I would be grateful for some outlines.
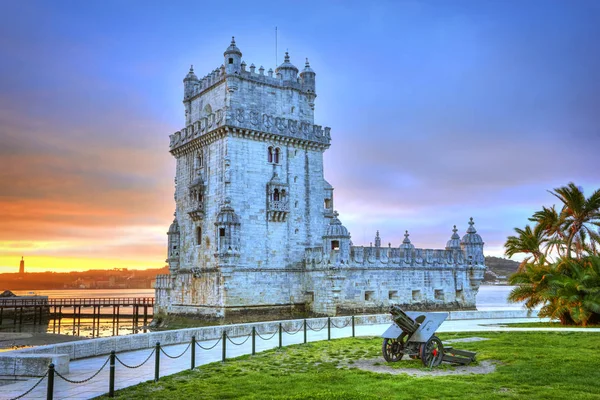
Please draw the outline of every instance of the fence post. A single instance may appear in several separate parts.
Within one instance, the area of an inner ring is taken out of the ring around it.
[[[252,327],[252,355],[255,355],[255,349],[256,331],[256,327]]]
[[[110,360],[109,381],[109,397],[114,397],[115,375],[115,359],[116,357],[114,349],[110,354]]]
[[[307,341],[307,321],[308,320],[304,319],[303,330],[304,330],[303,334],[304,332],[304,342],[306,345]]]
[[[48,367],[48,377],[47,396],[47,400],[53,400],[54,381],[55,367],[53,363],[50,363]]]
[[[326,340],[330,340],[331,338],[331,319],[332,318],[328,317],[327,322],[327,329],[328,339]]]
[[[279,348],[283,347],[282,346],[282,323],[279,323]]]
[[[155,352],[155,376],[154,381],[157,382],[158,382],[159,378],[160,358],[160,343],[158,342],[156,343]]]
[[[191,339],[191,368],[189,369],[193,370],[195,367],[195,359],[196,341],[195,336],[192,336]]]
[[[352,321],[352,337],[355,337],[355,317],[353,314],[351,319]]]
[[[227,334],[225,330],[223,330],[222,335],[222,362],[225,362],[226,360],[226,346]]]

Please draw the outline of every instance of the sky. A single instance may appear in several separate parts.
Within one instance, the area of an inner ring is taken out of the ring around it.
[[[0,19],[0,272],[16,272],[22,255],[28,271],[63,271],[96,268],[155,268],[165,266],[167,231],[174,210],[173,189],[175,159],[168,153],[168,135],[184,127],[183,79],[191,63],[200,77],[222,64],[222,55],[234,35],[246,63],[273,69],[288,49],[293,64],[302,67],[307,56],[318,77],[315,123],[332,128],[332,146],[324,154],[326,179],[335,187],[334,204],[355,245],[369,245],[378,229],[383,243],[399,246],[407,229],[416,247],[443,248],[455,223],[463,235],[472,216],[485,243],[485,255],[501,256],[507,235],[526,224],[532,212],[555,203],[549,190],[575,181],[588,195],[600,185],[600,1],[509,0],[353,1],[252,2],[166,1],[3,1]]]

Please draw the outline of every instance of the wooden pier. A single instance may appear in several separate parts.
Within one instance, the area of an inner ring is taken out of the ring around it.
[[[52,317],[59,319],[66,317],[72,317],[78,320],[83,316],[99,320],[103,316],[108,317],[112,316],[114,322],[121,316],[132,316],[136,325],[142,320],[144,325],[147,325],[149,316],[153,315],[154,297],[107,298],[66,298],[56,299],[17,297],[0,298],[0,326],[3,322],[3,319],[12,318],[14,325],[23,323],[23,320],[33,318],[34,323],[41,323],[43,317]],[[107,307],[112,307],[112,313],[102,314],[101,309]],[[122,308],[126,308],[128,313],[121,313]]]

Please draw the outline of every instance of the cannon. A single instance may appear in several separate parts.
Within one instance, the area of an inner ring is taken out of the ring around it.
[[[404,312],[398,305],[391,305],[390,310],[394,323],[383,334],[382,354],[386,362],[396,362],[401,360],[404,355],[414,359],[420,358],[423,365],[430,368],[439,366],[442,361],[458,364],[466,365],[475,360],[476,353],[463,350],[452,349],[449,345],[445,347],[440,339],[434,334],[448,316],[448,312]]]

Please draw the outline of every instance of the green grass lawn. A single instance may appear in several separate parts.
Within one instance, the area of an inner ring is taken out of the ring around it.
[[[350,338],[296,345],[208,365],[167,377],[162,377],[158,383],[146,383],[116,392],[116,397],[126,399],[361,399],[507,399],[600,399],[600,372],[599,333],[559,332],[482,332],[478,333],[440,334],[442,340],[473,336],[489,338],[491,340],[452,344],[457,348],[476,351],[478,363],[484,360],[496,360],[498,364],[495,372],[484,375],[467,375],[412,377],[405,374],[395,375],[368,372],[353,367],[354,360],[380,358],[381,364],[385,364],[380,352],[382,339],[378,338]],[[404,367],[425,369],[419,360],[401,360]]]
[[[545,328],[600,328],[600,325],[594,324],[589,325],[585,327],[581,326],[571,325],[563,325],[559,322],[527,322],[525,323],[518,323],[500,324],[500,325],[512,327]]]

